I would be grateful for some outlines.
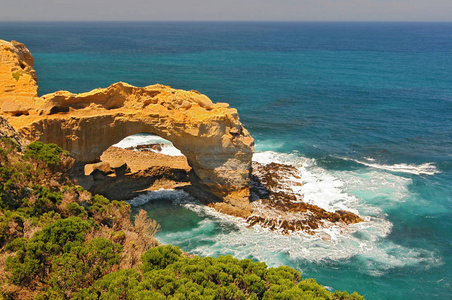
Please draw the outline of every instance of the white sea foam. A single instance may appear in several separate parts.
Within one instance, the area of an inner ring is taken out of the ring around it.
[[[125,138],[118,143],[113,145],[113,146],[121,148],[125,148],[134,147],[139,145],[158,144],[162,145],[161,150],[149,149],[154,152],[172,156],[184,156],[176,147],[174,147],[172,143],[167,140],[155,135],[145,134],[135,134],[137,135],[132,135]]]
[[[404,163],[391,165],[375,163],[375,159],[367,157],[362,160],[358,160],[347,158],[339,157],[345,160],[350,160],[369,167],[377,169],[380,169],[392,172],[397,172],[418,175],[433,175],[441,172],[437,168],[433,162],[430,162],[417,165],[415,164],[406,164]]]
[[[266,262],[270,267],[304,261],[315,262],[330,261],[339,262],[351,260],[358,261],[362,272],[375,276],[381,276],[391,268],[421,264],[430,265],[441,265],[441,259],[433,252],[418,248],[409,248],[397,244],[387,238],[393,227],[384,211],[391,206],[400,205],[410,197],[408,186],[412,183],[411,179],[386,172],[364,169],[360,172],[342,171],[330,171],[317,166],[316,161],[302,157],[297,153],[285,154],[267,151],[255,154],[253,160],[263,163],[273,162],[290,164],[298,167],[300,178],[292,178],[303,184],[297,191],[304,194],[304,200],[330,211],[342,209],[354,212],[364,218],[365,222],[346,226],[333,224],[316,230],[314,236],[301,232],[284,235],[259,226],[250,227],[243,219],[225,215],[203,205],[182,191],[159,191],[140,196],[130,201],[131,205],[141,205],[148,201],[160,198],[172,199],[174,203],[195,212],[204,219],[191,229],[159,235],[160,242],[179,245],[191,253],[204,256],[211,255],[215,256],[230,254],[238,258],[251,258]]]
[[[361,210],[364,214],[371,215],[376,215],[382,210],[386,210],[391,207],[398,206],[412,197],[408,187],[413,183],[412,179],[381,171],[370,169],[372,170],[350,171],[342,171],[334,172],[335,176],[340,180],[345,183],[344,187],[344,191],[351,194],[360,199],[359,203],[369,203],[374,206],[362,206]]]
[[[343,189],[344,183],[334,176],[326,170],[317,166],[315,160],[302,157],[297,153],[286,154],[269,151],[257,153],[252,157],[254,161],[265,164],[273,162],[293,165],[299,169],[298,178],[292,178],[292,181],[301,183],[301,185],[292,187],[293,191],[303,196],[303,201],[312,204],[316,205],[328,211],[332,212],[338,210],[346,210],[355,213],[359,213],[356,209],[357,203],[357,199],[352,195],[345,193]]]
[[[172,145],[165,144],[164,146],[163,144],[161,151],[153,150],[151,151],[155,151],[155,152],[171,156],[184,156],[178,149],[171,144]]]
[[[321,207],[329,211],[334,211],[340,209],[347,210],[358,214],[365,219],[365,222],[345,227],[334,226],[318,229],[315,236],[302,236],[302,249],[297,249],[294,244],[289,252],[295,257],[314,261],[327,259],[338,260],[354,256],[358,256],[369,262],[371,268],[377,274],[383,269],[398,266],[414,264],[424,262],[439,263],[434,254],[422,249],[409,249],[385,240],[391,231],[393,224],[386,219],[385,209],[399,205],[412,197],[408,188],[412,183],[412,179],[385,172],[375,170],[349,171],[331,171],[317,166],[315,160],[302,157],[297,153],[286,154],[269,151],[254,154],[253,160],[262,163],[268,163],[273,162],[289,164],[298,167],[301,186],[294,186],[293,189],[304,196],[304,201]],[[419,170],[426,172],[425,166],[421,165]]]
[[[258,152],[254,153],[253,157],[253,161],[261,163],[266,164],[273,162],[284,164],[289,164],[293,165],[297,167],[305,163],[313,162],[314,161],[300,156],[296,152],[292,153],[281,153],[273,151],[264,151],[262,152]]]
[[[188,247],[191,253],[203,256],[214,256],[230,254],[238,258],[251,258],[266,262],[270,266],[274,267],[285,264],[291,261],[307,261],[311,262],[334,261],[344,261],[354,257],[359,260],[364,272],[377,276],[382,275],[391,268],[418,264],[422,263],[435,265],[441,262],[432,252],[421,249],[413,249],[404,247],[391,242],[385,241],[385,237],[390,233],[392,225],[389,221],[378,217],[371,217],[365,222],[344,227],[340,226],[334,226],[320,230],[314,236],[300,232],[292,235],[283,235],[258,226],[249,228],[243,219],[227,216],[201,204],[182,191],[158,191],[153,195],[148,193],[149,201],[161,197],[173,199],[175,204],[180,205],[195,212],[204,218],[198,225],[187,230],[175,232],[160,236],[160,242],[169,243]]]

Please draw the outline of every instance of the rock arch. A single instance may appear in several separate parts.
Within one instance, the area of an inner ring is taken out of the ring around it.
[[[15,128],[20,130],[28,139],[57,144],[71,153],[78,161],[89,162],[100,156],[108,147],[133,134],[146,132],[157,135],[168,140],[185,155],[193,171],[192,184],[200,191],[242,209],[249,209],[249,190],[252,154],[254,150],[254,140],[240,122],[237,110],[224,103],[214,103],[206,96],[196,91],[184,91],[157,84],[142,88],[119,82],[104,89],[96,89],[87,93],[75,94],[65,91],[60,91],[40,97],[35,93],[27,93],[20,89],[27,82],[36,83],[29,52],[22,44],[0,41],[0,50],[2,54],[2,68],[0,74],[0,82],[7,80],[10,84],[8,96],[0,96],[1,112]],[[16,80],[11,73],[23,64],[23,57],[27,58],[27,69],[23,69],[22,75]]]

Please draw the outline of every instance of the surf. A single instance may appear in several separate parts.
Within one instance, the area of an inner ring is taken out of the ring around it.
[[[161,216],[172,207],[179,207],[182,216],[170,216],[176,223],[178,218],[195,213],[188,218],[195,219],[191,225],[180,230],[174,228],[166,233],[164,229],[156,235],[160,242],[174,244],[193,254],[204,256],[211,255],[215,256],[231,254],[238,258],[250,258],[264,261],[271,266],[276,266],[304,261],[310,263],[341,262],[355,260],[361,261],[363,265],[362,272],[372,276],[382,276],[394,268],[427,264],[432,266],[442,264],[441,258],[434,252],[420,248],[402,246],[388,238],[392,231],[394,225],[387,217],[386,209],[398,202],[403,202],[410,198],[409,185],[413,183],[411,179],[380,170],[364,169],[357,172],[330,170],[318,166],[315,159],[304,157],[297,153],[284,153],[272,151],[262,151],[255,154],[253,160],[262,164],[277,163],[285,163],[296,167],[298,173],[282,183],[283,188],[291,188],[299,195],[300,201],[306,201],[330,211],[341,209],[355,212],[364,218],[364,222],[345,226],[334,225],[317,228],[312,235],[302,231],[286,234],[258,225],[251,227],[243,219],[225,215],[201,203],[181,190],[164,190],[148,193],[129,201],[132,206],[144,208],[150,213],[155,209],[162,211],[156,214]]]

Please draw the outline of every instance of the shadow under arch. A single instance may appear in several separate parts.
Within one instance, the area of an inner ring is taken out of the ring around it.
[[[80,165],[75,176],[78,182],[87,189],[94,193],[103,195],[110,199],[127,200],[132,198],[144,192],[165,189],[173,189],[182,188],[190,185],[190,180],[189,176],[191,169],[185,156],[167,140],[154,135],[144,133],[140,133],[125,138],[118,143],[113,145],[103,152],[99,159],[94,162],[84,165],[82,170]]]

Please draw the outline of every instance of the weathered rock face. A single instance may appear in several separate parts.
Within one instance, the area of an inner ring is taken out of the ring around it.
[[[36,75],[33,66],[34,59],[26,47],[22,44],[16,41],[8,42],[0,40],[0,107],[2,111],[10,114],[17,115],[27,113],[30,108],[34,106],[34,102],[38,95],[38,86],[36,80]]]
[[[23,44],[0,41],[2,64],[0,79],[2,114],[16,128],[31,140],[40,140],[46,143],[54,143],[69,151],[78,161],[89,162],[95,160],[110,146],[130,135],[138,133],[148,133],[155,134],[172,142],[186,157],[193,170],[192,181],[197,187],[209,192],[221,200],[241,208],[249,208],[249,192],[251,161],[253,152],[254,140],[240,122],[237,110],[224,103],[214,103],[206,96],[196,91],[184,91],[157,84],[141,88],[120,82],[103,89],[96,89],[87,93],[75,94],[65,91],[60,91],[37,98],[36,76],[32,69],[33,59]],[[19,69],[24,71],[17,81],[12,73]]]
[[[0,139],[4,138],[13,140],[14,143],[20,146],[19,151],[25,150],[25,147],[29,144],[29,140],[25,139],[23,135],[10,125],[9,122],[0,116]]]

